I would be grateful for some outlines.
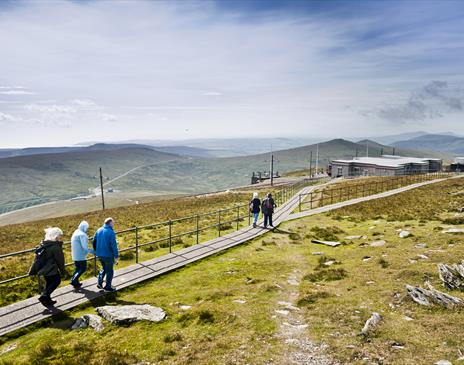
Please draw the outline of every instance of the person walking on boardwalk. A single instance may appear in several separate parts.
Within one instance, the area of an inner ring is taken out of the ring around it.
[[[262,210],[264,217],[264,228],[267,228],[267,226],[274,227],[273,224],[272,218],[276,205],[273,198],[271,193],[268,193],[265,199],[263,200],[262,205]]]
[[[86,271],[87,267],[87,255],[90,253],[94,253],[94,251],[88,247],[88,237],[87,232],[89,228],[89,223],[85,221],[82,221],[74,232],[71,239],[71,246],[72,260],[74,261],[75,269],[71,279],[71,285],[76,289],[80,288],[82,285],[79,281],[79,279],[84,272]]]
[[[94,249],[102,267],[98,277],[97,287],[106,291],[112,292],[116,290],[112,285],[112,281],[114,273],[114,265],[118,263],[119,253],[114,230],[114,222],[112,218],[106,218],[103,225],[95,234],[93,243]],[[103,282],[106,277],[106,284],[103,288]]]
[[[33,265],[30,272],[31,275],[40,275],[44,276],[46,284],[38,300],[46,307],[53,306],[57,302],[51,299],[51,295],[60,284],[61,282],[61,278],[65,273],[65,262],[62,245],[63,243],[61,240],[63,233],[61,229],[57,227],[53,227],[45,229],[45,237],[41,244],[36,251],[36,260]]]
[[[257,226],[257,221],[259,217],[261,202],[259,198],[258,197],[258,193],[254,191],[252,200],[250,202],[250,213],[254,214],[253,215],[253,228],[256,228]]]

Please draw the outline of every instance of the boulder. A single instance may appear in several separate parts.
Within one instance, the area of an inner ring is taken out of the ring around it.
[[[374,312],[370,318],[366,321],[364,326],[362,330],[361,329],[361,334],[366,336],[367,335],[371,332],[375,330],[381,319],[381,315],[379,313],[375,312]]]
[[[167,316],[163,309],[146,304],[143,305],[133,305],[111,306],[104,306],[96,308],[97,313],[111,323],[116,325],[133,323],[134,322],[145,320],[145,321],[160,322]]]
[[[340,242],[332,241],[313,240],[311,242],[313,243],[326,245],[328,246],[335,247],[341,245],[341,243]]]
[[[71,329],[82,329],[90,327],[91,328],[98,332],[102,331],[104,328],[104,326],[101,318],[95,315],[91,314],[86,314],[81,317],[76,319],[71,327]]]
[[[443,264],[438,265],[439,276],[443,283],[446,288],[451,289],[464,289],[464,261],[460,264],[451,265]]]
[[[414,246],[417,248],[428,248],[428,245],[425,243],[419,243]]]
[[[453,309],[457,307],[461,307],[463,303],[461,299],[436,290],[430,283],[426,283],[429,289],[424,289],[419,287],[415,287],[410,285],[406,285],[406,289],[409,296],[417,303],[421,305],[428,306],[435,304],[443,306],[449,309]]]

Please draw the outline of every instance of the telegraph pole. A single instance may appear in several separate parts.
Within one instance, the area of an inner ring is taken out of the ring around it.
[[[309,167],[310,165],[310,170],[309,175],[311,179],[312,177],[312,158],[313,160],[312,155],[312,149],[310,152],[310,162]]]
[[[318,170],[319,158],[319,146],[317,143],[316,148],[316,174],[318,174]]]
[[[274,156],[275,155],[271,154],[270,171],[270,185],[273,186],[273,181],[274,165]]]
[[[101,166],[99,170],[100,172],[100,186],[101,190],[102,206],[102,210],[105,210],[104,192],[103,185],[103,179],[102,170]]]

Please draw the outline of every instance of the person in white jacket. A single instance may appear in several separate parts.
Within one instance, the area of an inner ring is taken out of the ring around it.
[[[79,281],[80,276],[86,271],[87,267],[87,254],[95,252],[91,249],[89,249],[88,244],[89,239],[87,233],[89,227],[89,223],[83,220],[79,225],[78,229],[75,230],[72,236],[71,241],[72,260],[74,261],[75,266],[75,270],[72,276],[71,281],[72,286],[77,289],[83,285]]]

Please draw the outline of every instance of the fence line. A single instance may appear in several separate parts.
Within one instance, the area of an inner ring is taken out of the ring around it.
[[[202,213],[147,225],[133,227],[116,232],[117,235],[130,234],[134,234],[133,244],[128,247],[119,250],[120,253],[135,251],[135,262],[139,264],[140,254],[140,249],[144,247],[156,245],[163,248],[168,248],[171,254],[173,248],[182,237],[194,235],[196,244],[201,243],[201,234],[209,230],[216,228],[218,238],[225,231],[232,229],[235,222],[235,230],[240,230],[240,222],[247,221],[249,226],[251,222],[251,215],[249,211],[249,203],[238,204],[233,207]],[[323,178],[315,178],[311,179],[305,178],[295,183],[290,185],[279,190],[273,194],[274,199],[277,205],[280,205],[296,194],[302,188]],[[167,228],[167,235],[147,242],[141,242],[141,231],[148,230],[155,231],[163,228]],[[0,259],[4,259],[33,253],[36,247],[32,248],[10,253],[0,255]],[[192,221],[194,228],[178,233],[173,230],[177,224]],[[31,276],[25,274],[0,281],[0,285],[10,283],[19,280],[25,279]],[[204,226],[201,225],[201,218],[212,217],[217,220],[215,223]],[[93,262],[93,271],[95,276],[97,269],[97,258],[94,254],[91,258],[87,259],[88,262]],[[63,242],[63,246],[69,246],[71,241]],[[71,266],[74,262],[68,262],[64,266]]]
[[[412,175],[392,176],[390,177],[386,176],[380,177],[383,181],[367,182],[362,182],[337,188],[336,185],[331,185],[321,191],[317,191],[299,194],[299,201],[298,208],[300,212],[308,209],[312,209],[339,202],[367,196],[398,188],[415,183],[452,176],[455,173],[436,172],[438,173],[428,173]]]

